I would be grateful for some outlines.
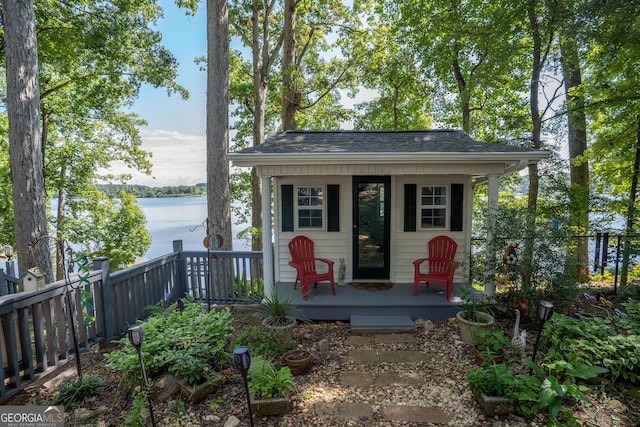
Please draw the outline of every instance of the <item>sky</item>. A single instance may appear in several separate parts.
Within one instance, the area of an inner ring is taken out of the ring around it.
[[[151,176],[126,171],[134,176],[130,183],[153,186],[190,185],[206,182],[206,150],[205,146],[206,112],[206,71],[201,71],[193,59],[206,55],[206,11],[204,7],[205,2],[201,2],[201,8],[196,16],[188,16],[174,4],[174,0],[158,0],[164,11],[164,18],[158,22],[156,29],[163,34],[162,44],[171,51],[179,63],[177,82],[189,91],[190,96],[187,101],[175,94],[168,96],[167,91],[146,86],[142,88],[138,99],[129,111],[134,112],[147,121],[149,125],[141,127],[142,149],[152,153],[153,170]],[[120,165],[114,165],[113,171],[124,172]]]
[[[170,50],[179,63],[177,82],[189,91],[190,96],[187,101],[175,94],[169,97],[165,89],[156,89],[146,85],[142,88],[139,97],[130,110],[147,121],[149,125],[141,127],[142,149],[153,154],[151,160],[153,167],[151,176],[135,172],[119,164],[112,164],[111,173],[130,173],[132,177],[131,184],[154,186],[191,185],[206,182],[206,71],[202,71],[193,59],[206,55],[206,2],[202,1],[197,16],[188,16],[174,4],[175,0],[158,0],[164,11],[164,18],[158,22],[156,28],[163,36],[162,44]],[[363,89],[356,99],[343,98],[344,107],[350,107],[357,102],[374,98],[375,92]]]

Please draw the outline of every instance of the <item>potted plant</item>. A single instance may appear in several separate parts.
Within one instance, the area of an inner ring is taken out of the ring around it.
[[[267,295],[263,300],[262,305],[267,315],[263,321],[263,325],[276,331],[281,339],[282,345],[286,348],[291,346],[293,342],[293,330],[296,324],[296,320],[292,315],[296,307],[292,294],[287,295],[286,297],[282,298],[274,291],[271,295]]]
[[[488,330],[495,321],[493,315],[483,310],[484,305],[482,299],[477,296],[472,294],[471,290],[464,288],[462,297],[463,305],[463,310],[455,314],[458,322],[462,341],[471,345],[475,344],[474,335],[481,330]]]
[[[199,343],[193,343],[190,347],[175,351],[170,352],[168,358],[171,362],[168,369],[172,373],[176,376],[176,380],[182,394],[193,403],[197,403],[203,400],[219,386],[224,382],[223,376],[214,369],[215,360],[210,359],[206,356],[212,352],[212,347]]]
[[[510,347],[511,343],[504,335],[501,331],[496,331],[480,330],[475,332],[474,339],[475,343],[474,348],[474,355],[478,365],[482,365],[485,363],[501,363],[504,361],[505,353],[505,349]]]
[[[510,366],[503,364],[486,364],[482,367],[468,371],[467,376],[468,383],[476,399],[486,414],[490,416],[510,413],[514,411],[514,403],[517,399],[518,385],[518,379],[513,374]]]
[[[250,401],[252,412],[257,415],[275,415],[287,413],[291,410],[292,405],[290,394],[297,390],[295,380],[293,375],[288,367],[277,369],[268,360],[260,360],[259,363],[252,364],[248,374],[248,383],[251,397]]]
[[[295,349],[287,351],[284,355],[283,358],[286,364],[290,369],[294,376],[307,374],[311,369],[313,359],[313,355],[308,350],[300,349]]]

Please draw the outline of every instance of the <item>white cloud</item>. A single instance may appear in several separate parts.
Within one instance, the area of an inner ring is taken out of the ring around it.
[[[146,151],[152,153],[151,162],[153,166],[151,175],[146,175],[127,169],[123,164],[115,164],[106,172],[115,173],[128,173],[132,175],[131,184],[155,186],[192,185],[206,182],[206,140],[204,135],[191,135],[169,130],[141,130],[142,148]]]

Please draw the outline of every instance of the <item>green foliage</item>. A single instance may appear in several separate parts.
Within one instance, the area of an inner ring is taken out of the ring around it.
[[[276,291],[273,291],[271,295],[267,296],[263,299],[262,305],[266,310],[271,319],[271,325],[283,325],[288,323],[287,318],[292,316],[296,306],[294,299],[293,294],[289,293],[286,297],[280,297]]]
[[[124,425],[134,427],[145,425],[145,421],[147,413],[148,405],[148,391],[143,389],[134,393],[132,401],[132,405],[130,409],[127,413],[126,417],[124,421]]]
[[[167,406],[166,413],[169,415],[172,425],[180,425],[182,421],[181,419],[182,415],[186,413],[186,409],[184,401],[179,397],[174,401],[170,402]]]
[[[291,372],[289,367],[283,367],[277,370],[272,364],[267,361],[263,361],[248,373],[248,379],[249,388],[252,395],[257,399],[269,399],[285,397],[289,392],[293,392],[297,390],[295,379]]]
[[[512,402],[516,399],[516,395],[518,390],[517,380],[512,372],[512,368],[503,363],[493,364],[488,364],[480,368],[474,369],[467,372],[467,379],[469,386],[474,393],[484,393],[490,396],[495,396],[508,398]]]
[[[239,346],[247,346],[252,356],[260,356],[266,359],[273,359],[283,351],[285,345],[282,341],[282,334],[280,334],[273,329],[265,327],[261,325],[253,325],[241,330],[235,332],[232,338],[231,348],[235,348]]]
[[[502,354],[511,347],[511,343],[504,335],[502,331],[497,331],[474,329],[474,336],[475,348],[481,353],[488,356],[487,360]]]
[[[83,247],[83,251],[90,257],[105,256],[109,257],[111,271],[117,270],[120,262],[127,266],[132,265],[136,257],[145,253],[151,243],[151,236],[145,227],[146,218],[141,208],[137,205],[135,197],[122,191],[119,200],[108,199],[102,193],[86,191],[84,200],[75,200],[69,203],[70,212],[73,212],[73,217],[66,220],[69,227],[68,237],[70,241],[77,242]]]
[[[178,197],[183,197],[206,196],[206,183],[201,183],[193,186],[189,185],[171,186],[165,186],[153,187],[141,185],[107,184],[101,184],[97,185],[98,189],[110,198],[118,198],[121,191],[134,195],[138,198],[155,198]]]
[[[85,375],[80,378],[69,378],[65,380],[57,387],[55,396],[52,401],[53,405],[61,405],[65,407],[71,407],[80,402],[86,397],[99,395],[103,382],[103,380],[99,377],[95,375]]]
[[[489,312],[489,308],[485,303],[484,296],[474,291],[473,287],[471,285],[462,287],[461,294],[461,298],[463,302],[463,313],[462,315],[465,320],[472,322],[484,323],[486,320],[485,314]]]
[[[639,380],[638,370],[640,366],[640,336],[636,334],[640,327],[638,320],[638,313],[635,306],[629,305],[631,315],[624,319],[617,319],[613,317],[602,318],[597,317],[577,319],[555,314],[547,324],[543,333],[545,337],[549,339],[549,349],[545,357],[545,361],[563,360],[573,364],[581,364],[605,369],[609,372],[611,380],[615,382],[620,378],[632,381]]]
[[[179,375],[184,375],[187,381],[198,381],[208,376],[212,370],[220,370],[227,362],[228,357],[226,346],[232,332],[229,309],[207,311],[201,303],[186,302],[184,310],[173,308],[169,311],[151,316],[142,326],[145,334],[142,350],[146,372],[151,378],[161,372],[165,367]],[[139,362],[137,353],[126,337],[116,341],[122,349],[113,351],[105,355],[109,367],[122,371],[126,381],[131,384],[141,384],[141,378]]]
[[[543,410],[547,410],[551,420],[555,420],[562,408],[563,402],[568,398],[579,400],[588,404],[591,403],[584,393],[589,388],[579,383],[575,379],[588,380],[606,372],[606,369],[577,363],[571,363],[561,360],[555,362],[542,364],[547,372],[528,360],[529,365],[535,373],[536,378],[530,377],[523,378],[518,395],[519,403],[519,409],[524,413],[533,413]]]

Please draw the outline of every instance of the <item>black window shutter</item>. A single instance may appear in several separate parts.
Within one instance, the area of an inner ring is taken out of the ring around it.
[[[450,223],[450,231],[463,231],[463,208],[464,188],[464,184],[451,184],[451,200]]]
[[[404,232],[416,232],[417,199],[417,184],[404,184]]]
[[[327,185],[327,231],[332,232],[336,232],[340,231],[339,228],[339,185]]]
[[[294,231],[294,215],[293,192],[293,185],[281,185],[281,199],[282,221],[282,231],[285,232],[290,231]]]

